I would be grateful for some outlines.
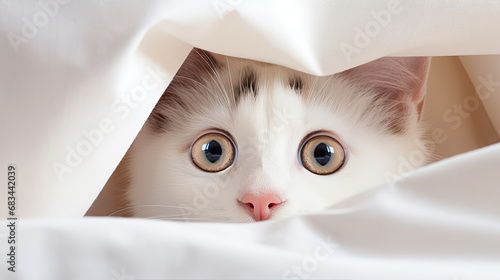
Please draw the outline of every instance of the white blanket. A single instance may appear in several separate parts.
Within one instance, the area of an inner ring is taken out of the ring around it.
[[[366,195],[366,201],[356,209],[338,207],[327,212],[280,221],[245,225],[190,224],[122,219],[82,218],[123,156],[162,93],[193,46],[224,54],[275,63],[317,75],[332,74],[383,56],[439,55],[458,55],[470,79],[466,82],[477,92],[459,102],[473,114],[478,106],[483,108],[497,140],[500,125],[500,36],[496,30],[500,23],[500,1],[261,1],[221,0],[199,1],[127,1],[13,0],[0,2],[0,149],[1,183],[16,181],[13,195],[4,187],[0,195],[0,213],[6,218],[19,218],[15,222],[15,272],[8,271],[12,264],[2,261],[0,279],[132,279],[195,278],[277,278],[456,279],[498,279],[500,275],[500,144],[447,159],[421,169]],[[0,229],[0,253],[9,260],[11,234],[9,227],[3,225]],[[7,203],[10,196],[15,196],[15,210]],[[8,165],[16,169],[14,178],[8,176]],[[436,143],[444,136],[433,130]],[[481,128],[482,124],[472,126],[470,133]],[[463,114],[461,122],[470,120]]]

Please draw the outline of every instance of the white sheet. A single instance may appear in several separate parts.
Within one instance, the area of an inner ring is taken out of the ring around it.
[[[500,210],[498,204],[500,174],[497,169],[500,162],[500,143],[420,169],[411,176],[404,178],[369,195],[359,207],[349,208],[338,207],[322,213],[296,217],[280,221],[248,224],[219,224],[185,223],[132,219],[102,218],[21,220],[19,226],[18,272],[11,273],[5,269],[0,270],[1,279],[49,279],[53,280],[80,279],[108,280],[113,279],[176,279],[183,278],[206,279],[253,279],[257,278],[276,279],[498,279],[500,275]],[[477,178],[483,178],[482,184],[477,184]],[[4,226],[0,233],[6,234]]]
[[[430,166],[409,176],[402,191],[398,187],[371,195],[365,205],[359,209],[256,225],[191,225],[124,220],[22,220],[28,218],[81,217],[93,202],[192,46],[221,53],[276,63],[314,74],[330,74],[387,55],[500,55],[500,38],[493,29],[500,24],[500,1],[330,1],[257,1],[217,0],[193,2],[183,1],[112,1],[28,0],[0,2],[0,132],[1,181],[7,182],[6,166],[13,165],[17,168],[16,215],[20,217],[19,240],[19,272],[13,274],[1,267],[2,276],[26,279],[39,275],[38,279],[77,279],[110,279],[114,270],[135,274],[137,279],[167,277],[225,277],[224,271],[213,265],[216,256],[241,277],[282,277],[284,269],[303,262],[318,245],[315,240],[329,234],[339,243],[338,255],[323,262],[311,277],[402,276],[418,278],[428,272],[429,278],[493,276],[498,259],[498,196],[498,145]],[[494,126],[499,132],[500,82],[499,56],[463,57],[463,63],[477,91],[491,94],[481,100]],[[142,247],[154,241],[160,247],[151,248],[151,259],[135,263]],[[6,227],[2,227],[1,252],[7,252]],[[7,199],[0,199],[0,209],[7,218]],[[363,235],[368,226],[375,233]],[[122,240],[114,234],[124,230]],[[79,260],[73,265],[65,262],[70,259]],[[120,256],[129,248],[131,253]],[[366,220],[376,220],[376,226]]]

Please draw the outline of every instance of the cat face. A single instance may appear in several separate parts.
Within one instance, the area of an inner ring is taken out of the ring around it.
[[[423,147],[418,118],[428,66],[428,58],[384,58],[332,76],[317,77],[274,65],[217,55],[194,49],[168,88],[135,141],[125,159],[130,179],[128,196],[134,216],[178,220],[230,222],[247,222],[281,218],[297,214],[323,210],[340,202],[346,201],[385,182],[390,174],[396,173],[402,160]]]

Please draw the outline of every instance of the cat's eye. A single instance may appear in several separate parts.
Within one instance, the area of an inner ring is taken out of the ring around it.
[[[334,173],[342,167],[345,161],[345,152],[343,146],[336,140],[330,136],[322,135],[317,135],[306,140],[301,147],[299,151],[299,161],[302,166],[311,172],[320,175],[326,175]]]
[[[208,133],[198,138],[191,147],[191,158],[194,164],[199,168],[207,172],[218,172],[227,168],[233,164],[235,157],[236,150],[232,141],[226,136],[220,133],[211,132],[213,133]]]

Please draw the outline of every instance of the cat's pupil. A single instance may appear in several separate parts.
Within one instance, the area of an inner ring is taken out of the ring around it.
[[[222,148],[219,142],[213,140],[203,146],[203,148],[205,155],[205,156],[209,162],[213,163],[217,162],[220,158],[222,154]]]
[[[330,161],[332,154],[332,148],[324,143],[319,143],[321,144],[317,145],[314,151],[314,157],[317,162],[318,163],[322,166],[324,166]]]

